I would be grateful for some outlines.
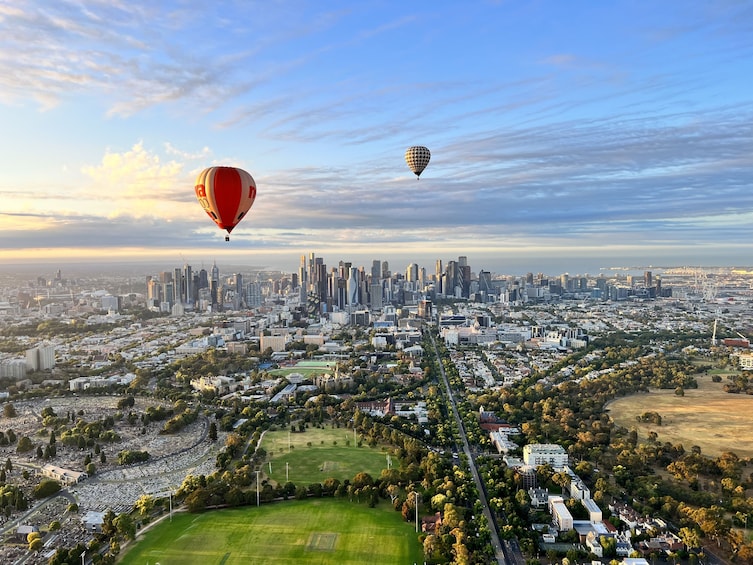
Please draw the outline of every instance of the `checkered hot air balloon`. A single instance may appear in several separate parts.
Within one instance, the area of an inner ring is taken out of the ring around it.
[[[226,230],[229,234],[247,213],[255,201],[256,195],[256,185],[252,176],[247,172],[241,169],[233,167],[218,166],[204,169],[199,175],[196,181],[195,188],[196,197],[203,208],[219,228]],[[224,239],[229,242],[229,235]]]
[[[421,174],[428,164],[430,160],[431,154],[428,148],[423,146],[412,146],[407,149],[405,153],[405,160],[412,172],[419,178]]]

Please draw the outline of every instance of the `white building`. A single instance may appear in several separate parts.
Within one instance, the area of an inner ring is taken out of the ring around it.
[[[17,380],[23,379],[26,377],[27,367],[27,361],[24,359],[12,359],[10,360],[5,360],[0,362],[0,377],[5,377]]]
[[[589,512],[589,521],[597,523],[603,521],[603,515],[602,511],[593,499],[587,498],[585,499],[581,499],[581,503],[585,509]]]
[[[571,498],[582,500],[591,498],[590,494],[590,490],[583,481],[568,465],[563,467],[563,472],[567,474],[571,479],[568,487]]]
[[[558,496],[551,496],[549,499],[549,506],[551,514],[552,514],[553,522],[559,531],[568,531],[573,529],[573,518],[566,506],[562,498]]]
[[[285,351],[287,340],[287,336],[282,335],[278,336],[273,336],[261,335],[260,338],[260,349],[262,352],[269,348],[271,348],[273,352],[281,352]]]
[[[31,371],[49,370],[55,367],[55,345],[47,345],[45,346],[39,346],[26,351],[26,361],[27,369]]]
[[[75,484],[88,477],[88,473],[76,471],[69,469],[49,464],[47,464],[41,468],[40,473],[44,476],[61,482],[63,485],[68,486]]]
[[[106,295],[101,298],[101,309],[110,312],[119,312],[120,306],[120,298],[117,296],[110,295]]]
[[[568,455],[563,446],[555,444],[529,444],[524,446],[523,451],[523,459],[525,464],[535,467],[546,464],[550,464],[553,468],[558,469],[565,467],[568,463]]]

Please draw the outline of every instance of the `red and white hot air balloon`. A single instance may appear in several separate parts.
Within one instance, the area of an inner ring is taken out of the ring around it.
[[[252,176],[247,172],[239,168],[222,166],[205,168],[198,176],[195,185],[196,197],[203,208],[219,228],[226,230],[229,234],[247,213],[255,201],[256,195],[256,185]],[[229,242],[229,235],[224,239]]]

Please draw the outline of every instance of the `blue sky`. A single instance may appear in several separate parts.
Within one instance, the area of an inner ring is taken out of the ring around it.
[[[0,181],[0,262],[28,259],[108,259],[241,260],[293,271],[301,254],[313,251],[335,261],[391,260],[394,264],[469,256],[472,264],[500,272],[510,265],[543,272],[551,261],[591,264],[753,265],[753,3],[746,1],[413,1],[315,1],[159,2],[0,0],[0,150],[4,172]],[[228,242],[196,202],[192,186],[200,170],[215,164],[241,166],[255,176],[258,200]],[[433,158],[418,182],[402,160],[406,147],[428,145]]]

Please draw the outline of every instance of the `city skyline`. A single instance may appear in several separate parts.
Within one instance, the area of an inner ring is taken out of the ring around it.
[[[435,2],[428,4],[369,3],[204,5],[200,3],[69,4],[44,1],[21,5],[0,4],[0,121],[6,134],[0,142],[7,171],[0,185],[5,206],[0,215],[0,263],[108,260],[248,263],[293,272],[300,256],[309,252],[365,264],[380,258],[400,266],[468,255],[475,265],[496,272],[591,272],[614,265],[751,265],[753,149],[753,100],[745,78],[753,73],[753,40],[746,27],[753,13],[750,3],[575,3]],[[258,200],[227,242],[196,202],[192,186],[199,171],[213,163],[240,166],[255,176]],[[405,148],[418,144],[431,148],[433,158],[418,182],[403,161]]]

